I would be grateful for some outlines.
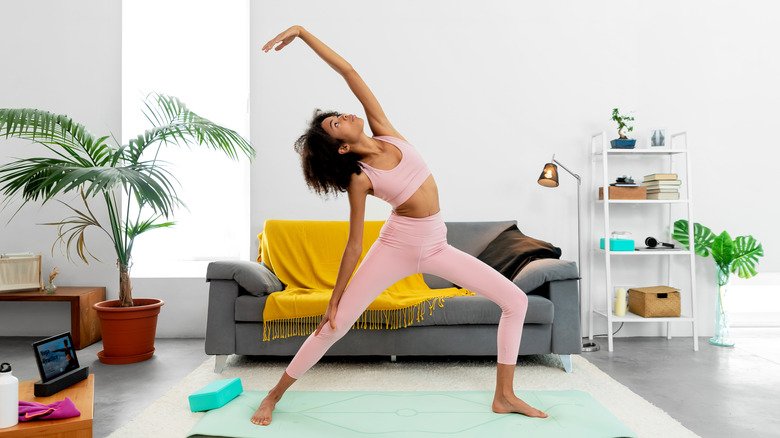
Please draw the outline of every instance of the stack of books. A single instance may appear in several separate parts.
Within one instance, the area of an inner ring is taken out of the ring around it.
[[[655,174],[645,175],[642,185],[647,191],[646,199],[665,200],[676,200],[680,199],[679,192],[679,188],[682,182],[678,179],[678,175],[674,173],[657,173]]]

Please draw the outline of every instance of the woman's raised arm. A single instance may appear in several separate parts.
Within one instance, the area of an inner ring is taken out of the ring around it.
[[[389,135],[404,139],[390,123],[377,99],[351,64],[308,31],[301,26],[295,25],[282,32],[263,46],[263,51],[267,52],[278,43],[281,43],[275,47],[276,52],[280,50],[291,42],[297,37],[301,38],[319,56],[344,78],[352,91],[361,103],[366,113],[370,129],[374,135]]]

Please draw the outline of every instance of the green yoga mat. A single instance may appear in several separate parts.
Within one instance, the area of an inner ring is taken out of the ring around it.
[[[550,437],[575,436],[580,438],[591,437],[636,437],[633,432],[586,392],[573,390],[559,391],[516,391],[519,398],[547,413],[547,418],[532,418],[517,414],[496,414],[491,411],[493,391],[288,391],[276,406],[270,426],[253,425],[250,419],[267,392],[263,391],[246,391],[221,408],[208,411],[189,433],[187,437],[289,437],[346,438],[371,436],[375,438],[472,437]]]

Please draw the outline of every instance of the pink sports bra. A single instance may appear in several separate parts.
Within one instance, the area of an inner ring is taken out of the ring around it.
[[[373,138],[385,141],[394,145],[402,152],[402,159],[395,168],[387,170],[374,168],[358,160],[359,164],[371,181],[373,188],[374,196],[387,201],[395,209],[411,197],[431,173],[421,156],[411,144],[398,138],[390,136],[374,136]]]

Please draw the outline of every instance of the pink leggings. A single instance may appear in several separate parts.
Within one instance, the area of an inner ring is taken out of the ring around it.
[[[342,338],[362,313],[379,294],[399,280],[413,274],[422,272],[432,274],[486,297],[500,306],[502,312],[497,331],[497,362],[503,364],[516,364],[528,302],[527,296],[518,286],[494,269],[477,258],[448,244],[446,239],[447,229],[440,212],[424,218],[415,218],[398,215],[393,212],[380,230],[379,236],[370,248],[345,289],[338,305],[335,320],[335,331],[327,323],[316,337],[312,332],[302,345],[286,369],[287,374],[298,379],[315,364],[336,341]]]

